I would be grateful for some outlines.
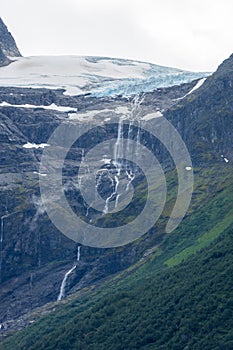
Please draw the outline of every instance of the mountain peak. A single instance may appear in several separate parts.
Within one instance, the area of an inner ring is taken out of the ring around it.
[[[9,31],[8,31],[7,27],[4,23],[2,19],[0,17],[0,58],[3,54],[5,57],[5,62],[7,62],[7,58],[8,56],[13,57],[20,57],[21,55],[18,49],[15,41],[13,37]],[[0,59],[1,62],[1,58]]]

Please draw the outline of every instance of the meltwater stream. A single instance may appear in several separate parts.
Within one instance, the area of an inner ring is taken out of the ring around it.
[[[124,115],[119,118],[118,127],[117,137],[113,152],[113,157],[112,162],[115,168],[114,173],[112,177],[113,185],[113,189],[111,193],[105,201],[105,205],[103,210],[103,214],[109,214],[109,205],[111,201],[115,200],[115,208],[117,208],[119,201],[119,199],[122,194],[122,185],[121,188],[121,193],[119,190],[120,186],[120,182],[123,175],[128,182],[124,190],[127,191],[129,190],[131,184],[135,177],[134,169],[130,169],[130,162],[127,161],[127,158],[132,159],[132,155],[134,158],[135,164],[137,164],[137,160],[140,155],[140,118],[139,116],[140,106],[144,99],[144,94],[141,96],[137,95],[134,99],[131,106],[131,110],[128,115]],[[132,150],[132,144],[131,142],[133,134],[133,130],[135,121],[137,122],[138,128],[135,142],[136,144]],[[129,119],[127,136],[126,147],[124,147],[124,120]],[[109,173],[110,177],[111,177],[110,171]],[[98,182],[97,185],[98,188]]]
[[[67,282],[68,278],[77,267],[77,263],[65,274],[65,275],[62,281],[59,294],[57,300],[58,301],[62,300],[66,296],[66,292]],[[80,261],[81,253],[81,246],[78,246],[77,255],[77,262],[79,262]]]

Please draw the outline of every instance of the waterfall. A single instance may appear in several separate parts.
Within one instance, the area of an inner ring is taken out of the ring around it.
[[[110,200],[114,197],[115,193],[114,191],[106,200],[105,202],[105,206],[103,210],[103,214],[108,214],[109,210],[109,204]]]
[[[84,162],[85,156],[85,151],[82,147],[81,160],[81,162]]]
[[[65,299],[66,294],[66,290],[67,280],[70,274],[76,269],[76,265],[74,265],[65,275],[60,288],[60,291],[59,295],[57,299],[59,301],[63,299],[64,297]]]
[[[127,157],[127,156],[131,158],[132,154],[132,150],[130,146],[130,141],[132,137],[132,125],[133,123],[131,119],[130,121],[128,131],[127,139],[126,154],[126,159]]]
[[[79,167],[83,166],[82,167],[84,174],[88,174],[92,172],[91,171],[90,168],[88,164],[85,160],[85,148],[82,148],[81,153],[80,165],[79,166]],[[80,181],[80,186],[81,184],[81,179]]]
[[[124,142],[123,133],[123,124],[124,116],[119,119],[118,127],[118,131],[117,138],[116,142],[114,146],[114,153],[113,164],[115,165],[117,174],[114,176],[113,187],[114,189],[110,196],[106,199],[105,204],[104,211],[103,209],[103,214],[107,214],[109,211],[109,203],[111,199],[116,198],[115,201],[115,208],[117,207],[120,194],[117,193],[118,187],[119,185],[122,166],[122,160],[124,157],[124,153],[123,140]],[[112,180],[111,176],[110,177]]]
[[[115,208],[117,207],[118,201],[120,194],[117,193],[118,188],[119,184],[119,181],[120,171],[118,168],[117,176],[116,174],[114,178],[115,180],[114,186],[114,190],[111,194],[106,200],[105,202],[105,206],[103,212],[103,214],[108,214],[109,210],[109,203],[112,198],[116,197],[115,204]]]
[[[118,160],[124,157],[123,148],[123,117],[122,117],[119,119],[118,128],[117,140],[114,147],[114,164],[117,168],[119,167]]]
[[[136,155],[136,162],[140,154],[139,149],[140,151],[140,122],[138,122],[138,128],[136,140],[136,153],[135,151]]]
[[[128,191],[130,186],[130,185],[134,179],[135,178],[135,174],[132,173],[131,170],[130,171],[126,171],[126,174],[128,178],[128,183],[126,187],[126,191]]]
[[[88,219],[89,214],[89,210],[91,206],[92,205],[86,205],[86,214],[85,215]]]
[[[114,197],[115,193],[115,184],[113,178],[112,178],[109,170],[105,168],[103,169],[101,169],[97,175],[96,182],[96,194],[98,191],[98,187],[101,185],[102,177],[103,176],[107,174],[108,178],[109,178],[111,183],[111,187],[113,188],[113,192],[111,194],[105,201],[105,206],[103,210],[103,214],[107,214],[109,210],[109,201]]]
[[[105,206],[103,210],[103,214],[109,214],[109,204],[111,200],[115,199],[115,209],[118,207],[119,199],[123,192],[119,193],[118,192],[121,179],[125,179],[129,182],[125,187],[124,191],[129,191],[130,185],[135,177],[135,169],[130,169],[130,165],[131,163],[126,160],[128,155],[128,158],[132,159],[135,153],[135,162],[137,165],[137,160],[140,155],[140,110],[140,106],[144,100],[145,95],[143,94],[142,96],[136,95],[133,100],[131,105],[130,120],[128,126],[127,140],[125,150],[124,147],[124,134],[123,136],[124,128],[124,121],[126,117],[124,115],[119,118],[118,126],[117,137],[114,147],[113,154],[113,163],[115,167],[115,174],[111,174],[114,179],[113,191],[105,201]],[[136,146],[132,148],[132,143],[134,127],[133,126],[136,119],[138,126],[137,133],[134,138],[136,141]],[[98,178],[96,189],[101,182],[101,178]]]
[[[97,199],[97,194],[99,191],[98,189],[101,184],[103,173],[105,169],[100,169],[102,170],[98,170],[98,172],[96,176],[96,185],[95,183],[96,191],[96,198],[94,199]]]
[[[81,252],[81,246],[78,246],[77,255],[77,262],[81,261],[80,260],[81,254],[80,256]]]
[[[57,300],[57,301],[61,301],[66,296],[66,292],[67,282],[68,278],[77,267],[77,264],[75,264],[65,275],[62,281],[59,294]],[[78,246],[77,253],[77,262],[81,261],[80,260],[81,254],[81,246]]]
[[[2,243],[3,242],[4,228],[4,220],[5,216],[2,216],[1,219],[1,229],[0,242]]]
[[[119,198],[120,197],[120,193],[119,195],[118,193],[119,179],[120,173],[116,176],[115,177],[115,183],[116,181],[115,190],[116,199],[115,202],[115,208],[117,207]]]

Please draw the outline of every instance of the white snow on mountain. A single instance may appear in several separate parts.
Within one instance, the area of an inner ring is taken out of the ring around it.
[[[20,57],[14,58],[14,62],[7,66],[0,68],[0,86],[9,86],[22,87],[64,89],[64,94],[71,95],[76,95],[90,93],[96,97],[116,95],[128,95],[143,91],[152,91],[160,87],[165,87],[177,85],[207,76],[210,73],[199,73],[184,71],[177,69],[164,67],[148,63],[122,59],[116,59],[101,57],[61,56],[34,56],[32,57]]]
[[[31,143],[27,142],[27,143],[23,145],[23,148],[29,149],[33,149],[33,148],[37,149],[41,148],[44,149],[45,147],[49,147],[50,145],[45,143],[39,144]]]
[[[153,119],[162,117],[163,115],[160,111],[156,111],[158,112],[148,114],[143,117],[142,119],[146,121]]]
[[[68,115],[70,120],[74,120],[81,121],[85,118],[85,120],[92,120],[94,116],[97,116],[99,114],[111,112],[113,110],[107,109],[103,109],[101,110],[91,110],[84,113],[69,113]]]
[[[197,83],[187,94],[188,95],[192,93],[196,90],[200,88],[203,84],[205,82],[206,78],[201,78],[203,79],[200,79]]]
[[[203,78],[199,80],[198,81],[194,87],[187,93],[183,96],[179,98],[173,100],[176,101],[181,100],[185,98],[187,96],[191,94],[202,86],[206,79],[207,78]]]
[[[109,109],[91,110],[84,113],[76,112],[78,113],[69,113],[68,115],[70,120],[74,120],[81,121],[85,118],[86,122],[88,119],[89,121],[93,119],[94,117],[99,115],[105,113],[108,115],[111,115],[112,113],[118,115],[118,114],[123,115],[129,115],[130,112],[128,108],[124,106],[119,106],[113,109]],[[109,117],[105,118],[105,120],[106,121],[112,120],[110,119],[112,118]]]
[[[60,112],[76,112],[77,110],[77,108],[68,107],[62,106],[57,106],[57,105],[53,103],[53,104],[47,106],[43,105],[36,105],[26,104],[16,105],[10,104],[6,102],[1,102],[0,105],[0,107],[10,107],[27,108],[41,108],[49,110],[56,110]]]

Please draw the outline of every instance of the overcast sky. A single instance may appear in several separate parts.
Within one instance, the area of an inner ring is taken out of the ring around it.
[[[233,52],[232,38],[233,34],[233,0],[96,0],[0,0],[0,15],[14,36],[23,55],[58,55],[73,54],[118,57],[142,60],[158,64],[196,71],[214,71],[219,64]]]

